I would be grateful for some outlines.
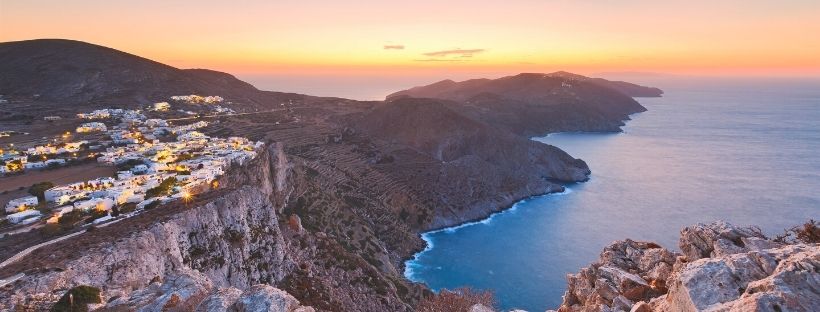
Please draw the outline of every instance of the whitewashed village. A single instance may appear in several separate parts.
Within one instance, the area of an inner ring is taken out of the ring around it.
[[[160,118],[148,118],[141,110],[119,109],[112,108],[77,114],[82,123],[73,131],[63,133],[46,144],[26,147],[7,146],[0,151],[0,174],[7,176],[28,174],[33,171],[40,171],[70,166],[81,159],[115,167],[117,172],[112,176],[101,176],[90,180],[60,185],[44,181],[36,183],[29,188],[29,195],[9,200],[4,208],[5,214],[0,227],[0,237],[27,225],[44,227],[49,224],[80,223],[84,226],[98,225],[129,217],[172,201],[190,201],[198,194],[218,187],[218,179],[233,165],[242,165],[255,157],[264,143],[251,141],[241,137],[220,138],[208,136],[199,131],[209,123],[192,117],[191,123],[175,125],[171,121]],[[224,100],[217,96],[173,96],[170,101],[194,104],[207,104],[209,113],[225,115],[235,114],[233,110],[217,105]],[[174,108],[167,101],[148,106],[145,110],[155,116]],[[176,112],[194,116],[198,113],[181,110]],[[72,140],[76,136],[82,136],[83,140]]]

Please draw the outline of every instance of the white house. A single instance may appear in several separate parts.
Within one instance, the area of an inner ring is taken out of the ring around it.
[[[89,123],[85,123],[76,128],[76,132],[81,133],[85,133],[99,131],[107,131],[107,128],[105,124],[100,122],[91,122]]]
[[[89,200],[74,202],[74,209],[77,209],[87,211],[91,209],[102,210],[110,210],[113,208],[114,204],[113,200],[106,198],[94,198]]]
[[[6,212],[16,212],[25,210],[29,208],[37,206],[39,202],[38,198],[34,196],[28,196],[20,198],[14,199],[8,202],[5,208]]]
[[[24,164],[24,168],[27,169],[41,169],[46,167],[47,166],[45,162],[28,162]]]
[[[159,102],[153,104],[153,110],[158,111],[167,111],[169,110],[171,106],[170,105],[168,102]]]
[[[6,218],[10,223],[15,224],[21,223],[25,221],[29,221],[25,223],[35,222],[41,215],[40,211],[34,210],[27,210],[8,215]]]
[[[70,187],[62,186],[57,187],[44,191],[44,197],[47,202],[53,202],[59,205],[65,204],[71,202],[87,197],[89,193],[88,191],[80,190]]]

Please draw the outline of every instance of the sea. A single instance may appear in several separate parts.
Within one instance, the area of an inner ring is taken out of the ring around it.
[[[655,242],[676,251],[679,232],[685,226],[722,220],[738,225],[757,225],[770,236],[811,219],[820,220],[820,80],[798,79],[651,77],[638,82],[662,88],[666,92],[662,98],[637,98],[649,111],[632,115],[621,133],[558,133],[532,139],[556,146],[587,162],[592,172],[589,182],[567,185],[566,192],[528,198],[485,220],[422,234],[429,246],[406,263],[405,275],[411,280],[424,283],[435,290],[469,287],[493,292],[500,308],[539,311],[557,308],[566,287],[566,276],[595,261],[602,249],[613,241],[628,238]]]

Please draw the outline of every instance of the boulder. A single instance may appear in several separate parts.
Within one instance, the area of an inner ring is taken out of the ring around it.
[[[493,309],[482,304],[474,304],[474,305],[470,307],[469,312],[494,312],[494,310]]]
[[[582,269],[576,274],[567,275],[568,288],[563,297],[563,301],[559,311],[585,311],[590,309],[594,311],[621,310],[629,310],[635,301],[648,300],[666,292],[666,281],[669,277],[676,260],[680,255],[662,248],[655,243],[627,240],[615,242],[605,248],[597,261],[588,267]]]
[[[174,275],[169,275],[161,282],[157,279],[152,279],[152,283],[145,287],[134,291],[129,295],[125,296],[121,296],[109,302],[106,307],[112,309],[119,308],[134,309],[141,312],[166,311],[182,311],[191,310],[197,306],[202,298],[204,298],[209,293],[213,286],[211,281],[201,273],[193,270]]]
[[[668,295],[669,311],[717,310],[722,311],[811,311],[820,305],[820,245],[795,244],[762,251],[754,251],[717,258],[703,259],[690,263],[672,276]]]
[[[272,286],[266,285],[255,285],[241,295],[233,306],[233,310],[239,312],[293,312],[300,307],[299,301],[288,293]],[[303,309],[302,311],[307,311]]]
[[[236,288],[231,287],[229,288],[220,288],[204,299],[199,305],[196,310],[198,312],[219,312],[226,311],[238,300],[242,293],[242,291]]]
[[[727,255],[744,252],[749,250],[745,243],[749,241],[753,238],[765,240],[766,238],[758,227],[737,227],[725,221],[717,221],[709,224],[698,224],[694,226],[687,227],[682,230],[679,242],[679,247],[685,256],[687,261],[692,261],[703,258]]]

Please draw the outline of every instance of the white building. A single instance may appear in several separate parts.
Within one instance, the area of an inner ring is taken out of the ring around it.
[[[34,210],[27,210],[8,215],[6,218],[9,222],[13,224],[26,223],[30,223],[38,220],[41,215],[40,211]]]
[[[86,211],[93,209],[102,211],[103,210],[107,211],[112,209],[114,205],[114,200],[107,198],[93,198],[88,200],[75,202],[74,205],[74,209]]]
[[[6,212],[16,212],[26,210],[26,209],[36,207],[39,203],[38,198],[34,196],[28,196],[20,198],[14,199],[8,202],[5,208]]]
[[[171,106],[170,105],[168,102],[159,102],[153,104],[153,110],[158,111],[167,111],[169,110]]]
[[[104,123],[98,122],[91,122],[89,123],[85,123],[76,128],[76,132],[81,133],[86,133],[100,131],[107,131],[107,127]]]

